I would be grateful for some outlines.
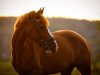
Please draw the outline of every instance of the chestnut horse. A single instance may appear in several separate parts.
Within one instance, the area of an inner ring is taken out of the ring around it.
[[[12,39],[12,64],[16,72],[20,75],[45,75],[54,74],[60,72],[61,74],[62,75],[71,75],[72,70],[76,67],[79,71],[80,71],[81,75],[91,75],[91,53],[89,48],[85,40],[82,36],[77,33],[73,31],[67,30],[61,30],[54,32],[51,33],[48,28],[48,26],[49,24],[47,19],[43,16],[43,12],[44,8],[42,8],[38,11],[33,11],[29,12],[18,18],[14,26],[14,33]]]

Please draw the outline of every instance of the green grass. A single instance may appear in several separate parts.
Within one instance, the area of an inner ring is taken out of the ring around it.
[[[10,62],[11,61],[5,60],[0,60],[0,75],[18,75],[14,70]],[[80,75],[77,73],[79,73],[76,68],[75,68],[72,73],[72,75]],[[100,75],[100,74],[99,74],[95,72],[93,72],[92,75]],[[55,74],[51,74],[54,75],[62,75],[59,73]]]
[[[10,61],[6,60],[0,60],[0,75],[18,75],[14,70],[12,66]],[[62,75],[59,73],[55,74],[51,74],[54,75]],[[75,75],[76,72],[74,70],[73,74],[74,72],[74,75]]]
[[[2,60],[2,62],[0,59],[0,75],[18,75],[14,70],[10,62],[11,61],[6,60]]]
[[[2,60],[1,62],[0,60],[0,75],[18,75],[14,70],[10,62],[11,61],[6,60]],[[72,75],[77,75],[77,74],[76,67],[72,73]],[[59,73],[55,74],[51,74],[54,75],[62,75]]]

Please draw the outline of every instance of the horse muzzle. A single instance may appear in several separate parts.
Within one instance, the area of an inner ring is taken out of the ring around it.
[[[49,50],[53,53],[53,52],[57,52],[58,46],[56,41],[55,38],[50,38],[52,39],[48,41],[48,46]]]
[[[58,46],[56,40],[54,38],[50,38],[47,40],[41,40],[40,45],[45,51],[46,49],[46,53],[52,53],[57,52]]]

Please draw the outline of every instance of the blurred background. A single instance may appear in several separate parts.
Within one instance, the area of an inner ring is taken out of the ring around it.
[[[13,26],[18,16],[19,16],[30,11],[35,10],[35,11],[39,10],[40,7],[45,7],[44,16],[46,16],[48,19],[50,23],[50,24],[49,28],[51,32],[59,30],[64,30],[69,29],[77,32],[83,36],[87,41],[92,51],[92,61],[91,65],[92,75],[100,75],[100,0],[58,0],[60,1],[56,0],[0,0],[0,75],[18,75],[14,70],[11,64],[10,59],[11,42],[11,38],[13,33]],[[77,75],[77,71],[75,68],[72,74],[73,75]],[[59,73],[55,75],[60,75],[60,73]]]

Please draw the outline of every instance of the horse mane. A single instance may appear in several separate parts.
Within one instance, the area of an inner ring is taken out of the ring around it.
[[[36,11],[30,11],[30,12],[18,17],[17,21],[15,23],[14,28],[14,32],[17,28],[18,29],[22,30],[27,24],[28,22],[32,21],[32,18],[33,20],[36,14]],[[49,26],[49,23],[47,19],[41,14],[42,18],[40,19],[45,22],[45,25]]]
[[[25,23],[28,22],[33,18],[34,18],[34,16],[36,12],[34,11],[32,11],[30,12],[18,17],[14,25],[14,32],[17,28],[22,29],[23,29],[23,26],[24,28],[27,24]]]
[[[25,41],[27,39],[25,37],[27,36],[26,33],[25,29],[28,24],[29,26],[29,22],[33,22],[31,21],[36,20],[36,17],[40,17],[38,19],[42,20],[45,24],[47,27],[49,24],[49,23],[47,19],[41,14],[35,11],[30,11],[29,13],[23,14],[23,15],[18,17],[14,25],[14,30],[12,38],[12,50],[14,57],[14,59],[12,57],[12,60],[14,60],[17,62],[19,61],[18,57],[16,56],[17,54],[20,50],[20,49],[24,44],[24,42],[27,44],[27,41]],[[16,69],[19,67],[16,67],[16,63],[13,63]],[[32,26],[33,26],[33,25],[32,24]],[[35,25],[34,24],[34,26],[35,26]],[[17,45],[17,46],[16,47],[16,45]],[[17,49],[17,47],[18,47],[18,48]],[[16,50],[17,50],[17,51],[16,52]]]
[[[25,29],[27,25],[30,25],[28,23],[31,22],[32,20],[35,20],[34,18],[37,16],[40,16],[41,15],[40,20],[42,20],[45,23],[46,26],[48,26],[49,24],[48,20],[42,14],[37,14],[37,12],[36,11],[32,11],[23,15],[18,17],[17,21],[15,22],[15,24],[14,24],[14,32],[13,31],[12,44],[15,43],[14,38],[16,38],[17,41],[17,38],[21,37],[20,38],[23,37],[23,35],[25,35],[26,34]],[[22,34],[24,34],[22,35]],[[33,26],[33,25],[32,26]]]

